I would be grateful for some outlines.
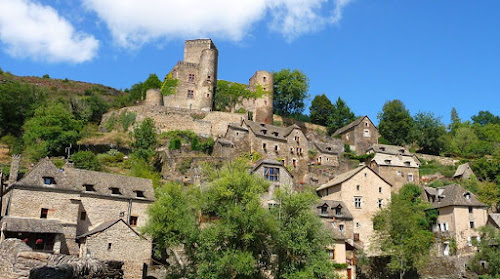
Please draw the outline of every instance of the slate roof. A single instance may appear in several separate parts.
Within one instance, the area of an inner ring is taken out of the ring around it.
[[[235,144],[231,141],[223,138],[218,138],[216,142],[222,145],[223,146],[228,146],[233,147],[234,145]]]
[[[364,118],[368,116],[362,116],[360,117],[359,117],[355,120],[347,125],[336,130],[332,136],[337,136],[335,135],[341,134],[355,126],[359,125]]]
[[[474,194],[464,188],[458,184],[451,184],[435,189],[428,187],[424,187],[425,190],[434,209],[435,208],[441,208],[449,206],[464,206],[483,207],[487,207],[486,205],[477,200]],[[466,194],[470,194],[470,199],[466,199]]]
[[[352,214],[350,212],[344,202],[340,201],[330,200],[321,199],[315,206],[315,210],[318,216],[322,217],[323,218],[328,218],[345,219],[352,220],[353,218]],[[326,214],[321,214],[321,208],[325,206],[329,207],[328,208]],[[341,213],[340,215],[336,215],[335,209],[339,206],[343,209],[341,209]]]
[[[500,213],[489,213],[489,217],[496,225],[496,227],[500,228]]]
[[[5,216],[1,222],[5,231],[16,232],[46,233],[64,233],[62,225],[60,221],[56,220],[35,218],[29,218],[15,217]]]
[[[391,166],[406,167],[419,168],[419,166],[417,162],[414,157],[415,156],[393,155],[389,154],[375,153],[375,157],[371,160],[374,161],[380,166]],[[409,165],[406,163],[409,162]]]
[[[294,130],[297,129],[301,130],[300,127],[295,124],[287,127],[281,127],[273,125],[246,120],[242,121],[252,132],[258,136],[274,139],[282,140],[286,140],[288,135]]]
[[[127,226],[136,234],[139,236],[141,235],[136,231],[128,224],[122,219],[119,219],[115,220],[109,220],[101,223],[91,230],[86,233],[76,237],[78,239],[90,236],[104,231],[110,228],[114,225],[120,222],[122,222]]]
[[[384,181],[388,184],[392,186],[392,185],[379,175],[367,166],[360,166],[355,169],[349,171],[336,176],[331,180],[317,188],[316,191],[319,191],[333,186],[338,185],[348,180],[364,169],[367,168],[367,169],[375,174]]]
[[[227,126],[229,127],[245,131],[248,131],[248,129],[240,124],[236,123],[231,123]]]
[[[315,141],[313,143],[321,153],[330,154],[338,154],[342,152],[342,149],[343,147],[333,144],[326,143]]]
[[[366,150],[368,151],[372,150],[376,153],[380,153],[396,155],[406,155],[413,156],[413,154],[407,149],[405,147],[393,145],[379,144],[374,144]]]
[[[465,172],[469,169],[471,169],[469,163],[465,163],[460,165],[459,165],[456,171],[453,176],[453,178],[459,177],[463,176]]]
[[[283,164],[283,163],[276,160],[266,159],[263,159],[256,161],[252,170],[252,173],[256,171],[258,169],[263,165],[271,166],[275,166],[282,167],[289,175],[289,176],[293,178],[293,176],[289,171]]]
[[[150,201],[154,201],[154,191],[151,179],[139,178],[94,171],[85,170],[73,168],[58,169],[48,158],[44,158],[37,165],[20,180],[12,186],[44,187],[44,189],[65,190],[78,192],[88,194],[95,194],[105,196],[109,196]],[[44,185],[44,177],[54,177],[55,185]],[[84,185],[92,185],[96,192],[87,192]],[[118,188],[122,195],[113,195],[110,188]],[[146,198],[139,198],[136,191],[142,191]]]

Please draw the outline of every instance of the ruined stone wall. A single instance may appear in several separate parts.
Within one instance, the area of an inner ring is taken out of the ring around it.
[[[35,252],[19,239],[6,239],[0,243],[0,277],[3,279],[44,279],[48,278],[61,279],[85,279],[89,278],[104,279],[119,279],[123,278],[123,273],[120,262],[105,262],[90,258],[81,259],[75,256],[61,255],[54,255],[45,253]]]
[[[417,157],[420,158],[424,159],[426,161],[436,161],[441,164],[444,165],[448,166],[452,166],[456,165],[459,161],[459,160],[453,158],[447,157],[438,156],[425,154],[420,153],[416,153]]]
[[[243,114],[223,112],[204,112],[200,110],[190,110],[167,107],[139,105],[137,106],[126,107],[115,111],[106,113],[102,119],[100,129],[105,131],[105,127],[107,122],[113,114],[117,116],[125,112],[131,112],[136,113],[136,123],[140,123],[147,118],[153,119],[159,132],[165,132],[173,130],[190,130],[201,136],[212,137],[222,136],[226,133],[227,127],[230,123],[239,123],[247,116]]]
[[[206,164],[213,166],[221,165],[229,159],[224,157],[218,157],[216,153],[212,156],[205,156],[191,152],[168,151],[163,158],[162,177],[167,180],[177,181],[188,184],[199,184],[202,182],[201,178],[203,170],[203,165]]]
[[[86,254],[90,254],[90,256],[102,260],[119,260],[124,262],[123,269],[125,279],[142,279],[143,264],[150,265],[151,254],[152,250],[152,242],[149,240],[139,236],[135,233],[126,225],[122,222],[118,222],[107,230],[90,236],[86,238],[85,243]]]

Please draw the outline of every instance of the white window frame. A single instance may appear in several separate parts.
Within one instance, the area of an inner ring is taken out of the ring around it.
[[[358,209],[362,208],[362,197],[354,197],[354,206],[357,210]]]

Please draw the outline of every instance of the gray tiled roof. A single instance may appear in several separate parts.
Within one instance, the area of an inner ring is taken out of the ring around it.
[[[44,233],[63,233],[63,227],[60,221],[56,220],[35,218],[29,218],[15,217],[5,216],[1,222],[5,231],[16,232],[21,232]]]
[[[464,188],[458,184],[452,184],[448,185],[434,189],[429,187],[424,188],[431,203],[434,208],[440,208],[450,206],[465,206],[482,207],[486,207],[486,205],[477,200],[474,194]],[[466,194],[470,195],[470,199],[466,199]]]
[[[315,141],[314,140],[314,144],[321,153],[330,154],[338,154],[342,152],[343,147],[334,144],[328,143],[326,143]]]
[[[413,154],[409,152],[410,151],[406,148],[401,146],[392,145],[380,144],[373,144],[372,146],[367,149],[367,151],[373,150],[375,153],[379,153],[397,155],[407,155],[412,156]]]
[[[27,175],[13,185],[36,187],[42,187],[45,189],[66,190],[89,194],[93,194],[125,198],[131,198],[150,201],[154,200],[154,191],[151,179],[147,179],[127,176],[72,168],[59,169],[47,158],[40,161]],[[55,179],[55,185],[44,185],[44,177],[51,177]],[[96,192],[86,192],[84,185],[92,185]],[[119,188],[121,195],[113,195],[110,188]],[[138,198],[136,191],[142,191],[146,198]]]
[[[127,226],[135,233],[138,235],[140,234],[137,232],[131,227],[122,219],[118,219],[116,220],[110,220],[103,222],[92,229],[86,233],[79,236],[77,236],[77,239],[90,236],[94,234],[102,232],[108,229],[117,223],[121,221],[122,222]]]
[[[500,213],[489,213],[489,217],[496,225],[496,226],[500,228]]]
[[[466,170],[470,168],[470,164],[469,163],[466,163],[459,165],[456,171],[453,176],[453,178],[459,177],[463,175],[464,174]]]
[[[246,120],[242,122],[249,127],[252,132],[258,136],[281,140],[286,140],[287,136],[294,130],[297,129],[301,130],[300,127],[295,124],[287,127],[281,127],[273,125]]]
[[[362,117],[358,117],[357,119],[345,126],[336,130],[332,136],[337,136],[335,135],[341,134],[355,126],[359,125],[364,118],[368,116],[360,116]]]
[[[371,160],[374,161],[380,166],[390,166],[407,167],[418,168],[419,166],[417,161],[414,156],[396,155],[377,153],[375,153],[375,157]]]
[[[258,160],[258,161],[254,163],[254,166],[252,170],[252,174],[254,172],[262,166],[278,166],[283,168],[289,175],[289,176],[293,178],[293,176],[290,172],[284,165],[283,163],[276,160],[269,159],[263,158],[265,159]]]
[[[349,171],[338,175],[336,176],[331,180],[317,188],[316,191],[318,191],[337,185],[344,182],[352,177],[364,168],[366,168],[366,166],[361,166]]]
[[[352,214],[350,212],[346,206],[344,202],[340,201],[330,200],[321,199],[315,206],[315,208],[317,215],[323,218],[332,218],[334,217],[338,219],[345,219],[352,220],[353,218]],[[341,214],[336,216],[335,211],[335,210],[339,205],[342,209],[341,210]],[[321,208],[325,206],[329,207],[328,208],[326,214],[321,214]]]

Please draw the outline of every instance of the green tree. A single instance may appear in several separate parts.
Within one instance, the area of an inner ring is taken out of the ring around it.
[[[479,113],[478,114],[471,117],[471,118],[473,121],[473,123],[476,123],[481,125],[492,124],[500,124],[500,116],[496,116],[490,112],[488,111],[479,111]]]
[[[461,124],[461,120],[457,111],[455,107],[452,107],[450,115],[451,122],[449,126],[449,131],[453,133],[460,125]]]
[[[494,158],[490,159],[485,157],[479,159],[472,162],[471,167],[479,180],[486,181],[484,180],[494,181],[500,184],[500,158]]]
[[[36,145],[40,148],[39,152],[43,152],[47,155],[56,155],[64,153],[64,148],[71,144],[75,145],[77,140],[80,138],[80,133],[83,127],[82,121],[76,120],[72,114],[60,103],[39,107],[35,112],[34,116],[23,125],[24,133],[22,137],[25,145],[26,146]]]
[[[287,116],[293,114],[299,114],[303,112],[305,105],[304,100],[310,96],[307,93],[309,86],[309,81],[306,75],[302,72],[296,69],[292,71],[289,69],[283,69],[273,74],[274,80],[274,96],[273,107],[275,113],[283,116]]]
[[[401,189],[399,194],[393,194],[391,204],[379,212],[373,219],[375,234],[375,243],[390,259],[388,266],[389,269],[399,273],[401,279],[408,271],[420,268],[425,264],[429,257],[429,253],[433,242],[433,233],[429,230],[436,217],[425,213],[431,207],[420,199],[422,191],[417,185],[407,184]]]
[[[310,111],[310,119],[312,123],[325,126],[327,125],[328,120],[334,109],[334,106],[325,94],[315,96],[313,100],[309,109]]]
[[[328,258],[325,247],[332,244],[334,240],[332,235],[327,232],[322,223],[311,209],[317,200],[317,195],[312,192],[303,192],[299,193],[292,191],[280,191],[277,195],[276,199],[280,201],[280,207],[274,211],[275,217],[278,221],[278,232],[275,237],[276,252],[278,260],[276,274],[276,278],[338,278],[338,276],[334,271],[335,267]]]
[[[73,161],[75,167],[77,168],[91,170],[98,171],[102,170],[102,166],[100,162],[92,151],[77,151],[79,152],[75,152],[71,157],[72,162]]]
[[[481,233],[481,241],[474,241],[473,244],[477,246],[479,249],[469,261],[467,267],[471,270],[477,273],[485,275],[478,277],[485,279],[496,279],[500,278],[500,249],[497,248],[500,246],[500,230],[494,228],[490,226],[485,226],[478,229]],[[483,262],[488,264],[484,266],[480,263],[482,263]]]
[[[391,144],[400,145],[410,144],[412,141],[412,137],[414,133],[414,122],[409,112],[406,108],[404,104],[399,100],[393,100],[385,103],[382,110],[378,115],[379,123],[379,129],[380,135],[391,143]]]
[[[261,97],[265,92],[261,90],[256,90],[256,93],[249,90],[247,85],[239,83],[234,82],[230,82],[222,80],[218,80],[217,85],[215,97],[215,109],[221,111],[230,111],[234,112],[236,106],[242,103],[243,99]]]
[[[445,125],[441,122],[439,117],[435,117],[433,113],[429,112],[420,112],[415,115],[414,119],[415,123],[415,136],[417,143],[420,147],[420,151],[424,153],[429,154],[439,155],[444,148],[446,143],[444,139],[446,132]]]
[[[153,73],[154,74],[150,74],[146,80],[142,83],[142,87],[143,95],[147,90],[152,89],[160,89],[162,83],[157,75]]]
[[[471,150],[471,147],[478,144],[479,140],[472,128],[466,126],[462,126],[456,130],[455,135],[452,137],[450,145],[451,145],[451,150],[455,153],[464,156],[468,156]]]
[[[350,123],[356,119],[354,114],[343,100],[339,97],[334,105],[334,108],[328,120],[328,125],[327,129],[329,134],[333,134],[336,130]]]
[[[136,127],[132,133],[133,140],[132,146],[134,149],[134,153],[138,156],[142,158],[147,161],[150,157],[154,156],[156,147],[158,142],[158,137],[156,132],[156,128],[154,122],[151,118],[146,118],[140,125]]]

